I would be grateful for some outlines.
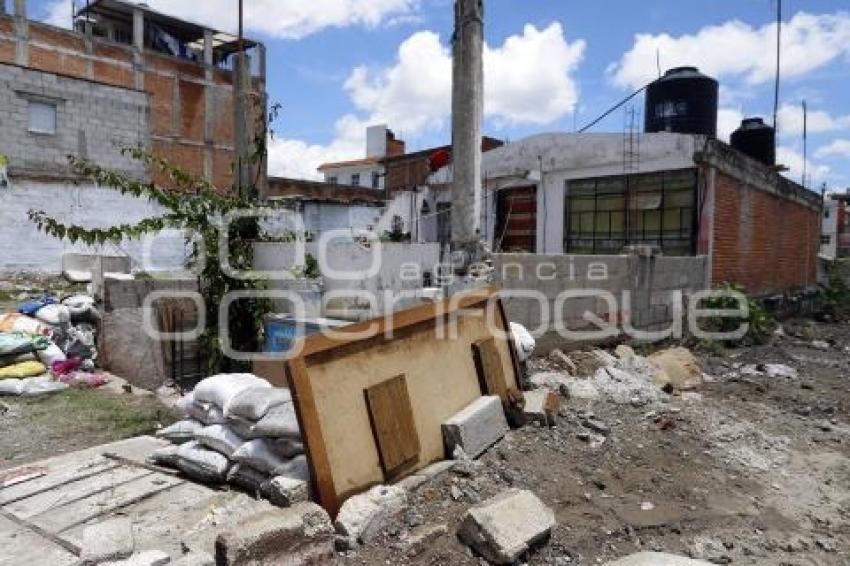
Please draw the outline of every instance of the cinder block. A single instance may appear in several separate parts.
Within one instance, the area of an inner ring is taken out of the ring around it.
[[[456,447],[460,447],[469,457],[476,458],[503,437],[508,430],[508,425],[500,398],[496,396],[484,396],[476,400],[445,422],[442,427],[446,448],[449,455],[453,454]]]

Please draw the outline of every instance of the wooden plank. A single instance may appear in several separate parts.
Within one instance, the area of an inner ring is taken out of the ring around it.
[[[150,474],[112,489],[95,494],[58,509],[55,509],[31,518],[31,522],[46,530],[56,533],[60,533],[100,516],[109,514],[122,508],[127,507],[183,483],[180,479],[159,474]]]
[[[21,500],[9,505],[3,506],[3,509],[23,518],[30,518],[74,503],[110,490],[150,474],[152,472],[126,467],[121,467],[93,476],[82,482],[73,482],[62,488],[49,491]]]
[[[372,428],[384,472],[389,480],[407,465],[417,460],[420,449],[419,439],[417,434],[410,399],[404,374],[400,375],[368,388],[364,392]]]
[[[514,367],[515,383],[519,389],[522,379],[522,369],[519,360],[517,348],[513,335],[511,331],[504,304],[501,298],[497,298],[496,302],[496,306],[499,315],[496,320],[501,323],[501,329],[506,335],[511,358]]]
[[[335,517],[340,505],[338,500],[327,450],[321,428],[320,417],[304,358],[296,358],[286,363],[286,375],[296,411],[297,420],[301,431],[312,482],[320,503],[331,516]]]
[[[474,357],[475,355],[476,366],[479,376],[479,382],[484,384],[484,389],[483,394],[499,396],[503,402],[507,402],[508,385],[506,381],[505,373],[500,355],[497,349],[494,336],[473,342],[472,347]]]

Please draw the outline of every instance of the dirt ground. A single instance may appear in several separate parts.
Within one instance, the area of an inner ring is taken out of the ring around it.
[[[367,546],[348,553],[343,560],[350,564],[479,564],[479,560],[454,536],[456,527],[466,509],[510,486],[532,490],[555,511],[558,523],[549,542],[526,557],[529,564],[595,564],[643,550],[665,551],[700,558],[719,564],[798,565],[849,565],[850,554],[850,325],[818,324],[800,321],[784,324],[785,335],[774,338],[772,344],[698,355],[705,373],[713,377],[698,389],[653,405],[617,404],[603,397],[596,400],[564,400],[554,428],[531,426],[512,432],[482,457],[480,467],[447,473],[412,494],[412,504],[404,519]],[[742,365],[779,362],[797,369],[800,377],[789,379],[745,374]],[[417,550],[406,545],[406,534],[416,526],[446,524],[447,532]],[[591,432],[585,425],[589,416],[605,426]],[[812,340],[825,340],[830,345],[824,350],[812,346]]]
[[[0,469],[8,468],[50,457],[114,441],[154,432],[158,427],[168,425],[176,419],[175,413],[164,405],[155,396],[140,396],[103,390],[73,388],[45,396],[30,398],[0,397]]]

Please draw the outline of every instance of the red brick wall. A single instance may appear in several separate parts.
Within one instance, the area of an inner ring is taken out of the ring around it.
[[[820,229],[820,212],[793,201],[746,184],[718,170],[715,182],[714,237],[712,263],[712,280],[715,285],[725,282],[737,283],[745,287],[749,295],[762,296],[816,284],[816,271]]]

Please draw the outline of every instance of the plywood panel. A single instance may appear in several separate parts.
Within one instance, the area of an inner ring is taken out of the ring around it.
[[[411,404],[404,375],[400,375],[366,389],[365,394],[374,436],[378,448],[381,464],[385,474],[390,476],[418,457],[420,445],[415,428]]]
[[[484,386],[482,393],[489,395],[495,395],[500,397],[503,401],[507,400],[508,389],[506,385],[505,370],[495,342],[495,338],[491,337],[473,343],[472,348],[479,380]]]
[[[505,326],[498,302],[489,289],[462,301],[446,302],[400,311],[392,316],[345,327],[334,336],[314,335],[304,340],[301,357],[286,362],[289,380],[311,464],[311,473],[322,505],[333,515],[345,498],[388,479],[381,464],[380,452],[372,431],[365,391],[394,375],[405,375],[415,430],[420,444],[418,456],[404,471],[409,473],[445,458],[441,424],[481,395],[471,346],[478,341],[494,338],[495,355],[504,371],[504,390],[518,390],[512,347],[509,338],[499,330]],[[378,336],[362,335],[371,323],[379,329]],[[454,320],[449,331],[440,330],[438,322]],[[392,328],[392,338],[384,335]]]

